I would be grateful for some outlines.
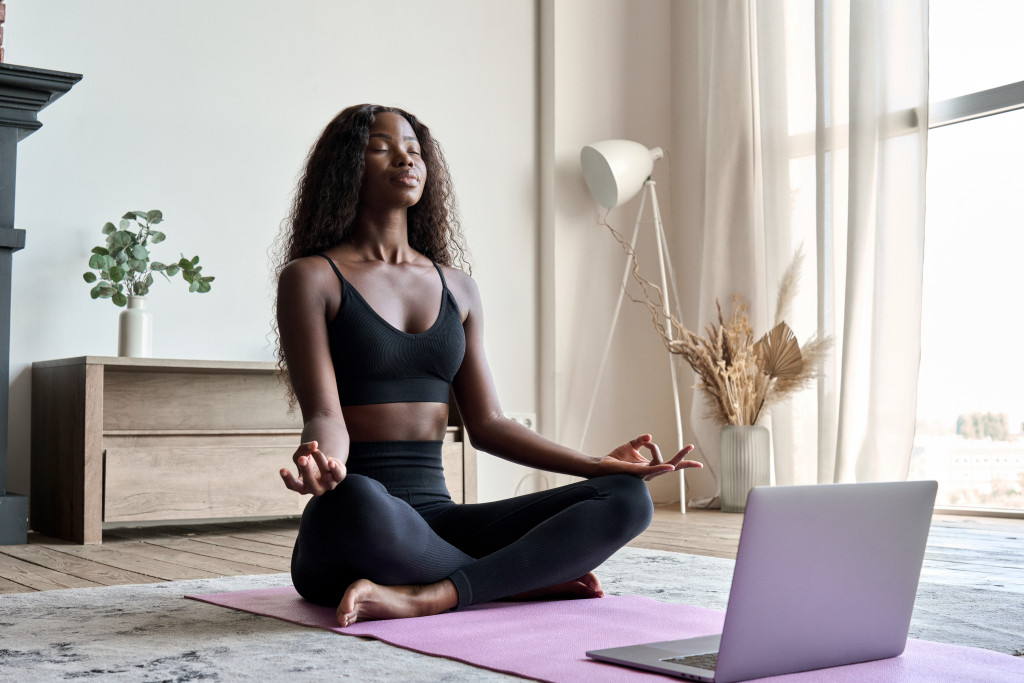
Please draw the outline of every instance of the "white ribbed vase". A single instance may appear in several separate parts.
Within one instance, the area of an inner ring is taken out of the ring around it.
[[[748,493],[754,486],[766,486],[770,484],[770,438],[768,428],[758,425],[727,425],[722,428],[721,437],[721,469],[722,473],[721,488],[722,512],[744,512]]]
[[[121,312],[119,319],[119,330],[118,355],[130,357],[152,357],[152,313],[146,309],[146,296],[127,296],[127,308]]]

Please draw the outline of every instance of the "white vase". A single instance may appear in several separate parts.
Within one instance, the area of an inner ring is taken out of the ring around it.
[[[721,490],[722,512],[744,512],[748,493],[754,486],[766,486],[770,484],[770,441],[768,428],[758,425],[727,425],[722,428],[721,437]]]
[[[146,296],[127,296],[127,308],[121,312],[119,319],[119,332],[118,355],[129,357],[152,357],[152,313],[146,309]]]

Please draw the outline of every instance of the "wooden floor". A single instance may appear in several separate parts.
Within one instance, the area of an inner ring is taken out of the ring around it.
[[[27,545],[0,546],[0,593],[15,593],[72,588],[157,582],[238,575],[288,572],[292,544],[297,532],[297,519],[235,523],[105,530],[103,545],[82,546],[31,534]],[[925,575],[934,580],[967,585],[988,586],[1024,593],[1024,520],[936,515],[933,520],[926,559]],[[652,526],[630,545],[648,548],[734,559],[743,515],[708,511],[690,511],[684,516],[674,507],[657,508]]]
[[[1013,519],[936,513],[933,517],[928,541],[922,579],[952,585],[994,588],[1024,594],[1024,519]],[[683,519],[678,510],[656,509],[655,518],[647,531],[630,544],[641,547],[717,557],[735,558],[743,516],[715,511],[689,510]]]

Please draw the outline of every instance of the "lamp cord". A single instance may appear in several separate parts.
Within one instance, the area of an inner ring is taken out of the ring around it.
[[[606,367],[614,334],[619,318],[629,276],[631,265],[630,259],[627,258],[611,323],[606,339],[601,361],[599,365],[579,444],[578,450],[582,451],[592,418],[604,372]],[[635,248],[647,195],[647,188],[645,184],[641,198],[641,202],[630,243],[631,248]],[[608,226],[607,219],[610,209],[604,212],[600,222]]]

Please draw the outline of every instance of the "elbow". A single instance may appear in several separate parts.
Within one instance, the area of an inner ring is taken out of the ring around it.
[[[467,426],[465,430],[465,436],[470,444],[475,450],[487,452],[486,439],[480,437],[476,428],[471,428]]]
[[[502,424],[506,419],[503,415],[497,414],[466,425],[467,434],[470,445],[478,451],[493,453],[495,448],[502,440],[500,436]]]

